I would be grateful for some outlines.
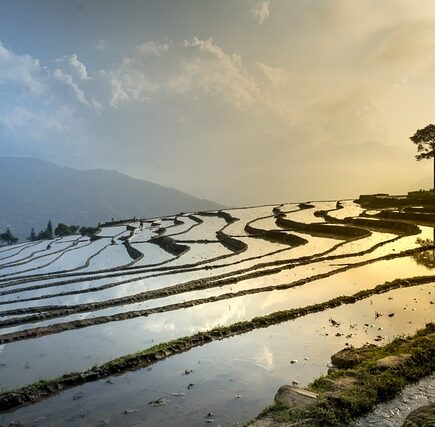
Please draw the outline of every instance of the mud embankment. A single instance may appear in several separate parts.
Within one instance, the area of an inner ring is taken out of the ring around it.
[[[430,225],[435,226],[435,214],[427,213],[418,213],[414,211],[405,210],[405,212],[399,212],[384,210],[379,213],[374,215],[375,217],[384,219],[400,221],[409,221],[424,225]],[[412,225],[411,223],[407,225]]]
[[[245,226],[244,229],[247,233],[251,235],[273,243],[279,243],[288,245],[292,247],[295,247],[307,244],[308,242],[307,240],[295,235],[290,234],[282,231],[276,230],[267,230],[255,227],[251,224],[264,219],[273,218],[281,218],[287,214],[281,210],[282,205],[272,208],[273,214],[257,218],[248,222]],[[308,209],[315,206],[305,204],[300,204],[298,209],[293,210],[288,212],[287,213],[293,212],[297,212],[303,209]]]
[[[318,237],[324,237],[347,240],[350,239],[358,239],[368,237],[371,235],[370,231],[361,228],[319,223],[302,223],[283,218],[276,218],[276,224],[283,229],[309,234]]]
[[[171,237],[167,236],[159,236],[161,237],[156,237],[149,240],[149,242],[157,245],[164,250],[170,254],[176,256],[180,256],[190,250],[190,247],[179,243],[174,241]]]
[[[229,236],[221,230],[216,232],[216,236],[218,240],[224,247],[233,252],[238,254],[243,252],[247,250],[248,246],[246,243],[242,241]]]
[[[295,235],[290,234],[276,230],[264,230],[247,224],[244,228],[245,231],[255,237],[258,237],[264,240],[274,243],[279,243],[286,244],[293,247],[300,246],[308,243],[307,240]]]
[[[391,211],[382,211],[381,214],[370,215],[370,219],[365,217],[347,217],[343,219],[339,219],[329,215],[329,211],[316,211],[315,216],[324,218],[326,222],[334,224],[341,224],[355,226],[368,229],[374,231],[402,235],[412,235],[421,233],[421,230],[414,224],[388,220],[388,219],[393,217],[380,215],[383,213],[388,213]],[[379,219],[381,218],[388,218],[386,219]]]

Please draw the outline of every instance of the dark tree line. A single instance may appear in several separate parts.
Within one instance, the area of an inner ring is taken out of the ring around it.
[[[55,237],[63,237],[77,234],[78,232],[82,235],[90,235],[95,234],[98,228],[90,227],[80,227],[76,225],[69,225],[62,223],[58,223],[55,229],[53,231],[53,226],[51,220],[50,220],[47,225],[46,229],[41,231],[37,235],[33,227],[31,229],[30,234],[26,239],[30,241],[43,240],[49,240]]]
[[[31,228],[30,233],[26,240],[30,241],[45,240],[50,240],[56,237],[62,237],[79,234],[79,233],[83,236],[94,237],[100,227],[90,227],[73,225],[69,225],[62,223],[58,223],[55,229],[53,229],[53,225],[50,219],[45,229],[36,234],[34,227]],[[11,231],[9,227],[7,227],[6,231],[0,234],[0,243],[2,242],[7,245],[11,245],[17,243],[19,239]]]
[[[9,245],[16,243],[18,240],[18,238],[12,234],[9,227],[8,226],[6,230],[4,233],[0,233],[0,241],[2,241]]]

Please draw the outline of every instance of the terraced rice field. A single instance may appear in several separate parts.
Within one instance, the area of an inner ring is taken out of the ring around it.
[[[431,270],[434,266],[433,229],[426,217],[419,222],[417,208],[411,222],[403,212],[393,211],[395,219],[381,217],[377,211],[366,211],[352,201],[328,201],[246,208],[178,215],[164,218],[108,224],[102,227],[95,240],[87,237],[75,236],[0,248],[0,425],[7,426],[13,422],[42,426],[88,426],[105,425],[128,426],[200,426],[211,421],[220,426],[242,425],[269,404],[280,385],[294,381],[303,386],[325,372],[330,355],[348,345],[358,346],[367,342],[384,344],[397,335],[412,333],[435,319],[433,307],[435,277]],[[32,386],[36,381],[53,379],[74,372],[66,377]],[[125,359],[114,359],[151,349]],[[172,345],[166,342],[186,337]]]

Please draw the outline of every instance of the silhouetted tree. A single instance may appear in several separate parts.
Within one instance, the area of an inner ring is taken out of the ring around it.
[[[48,237],[49,239],[53,239],[54,235],[53,237],[53,229],[51,220],[49,220],[47,225],[46,232],[49,237]]]
[[[435,125],[429,123],[425,128],[417,130],[415,134],[410,138],[413,143],[417,145],[417,150],[419,154],[416,155],[416,159],[419,161],[423,159],[427,159],[434,158],[434,174],[433,179],[434,189],[435,191]]]
[[[98,227],[90,227],[82,226],[79,231],[82,236],[85,236],[94,237],[98,230],[99,230]]]
[[[7,227],[6,232],[0,234],[0,240],[4,241],[8,245],[10,245],[16,243],[18,240],[18,238],[12,234],[8,226],[8,229]]]
[[[32,226],[30,233],[30,234],[26,239],[29,241],[33,241],[37,240],[37,237],[34,229]]]
[[[55,235],[59,237],[67,236],[71,235],[76,234],[79,228],[79,226],[75,226],[73,225],[69,226],[63,223],[59,223],[54,231]]]
[[[53,239],[53,229],[52,224],[50,219],[45,230],[38,233],[38,239],[48,240]]]

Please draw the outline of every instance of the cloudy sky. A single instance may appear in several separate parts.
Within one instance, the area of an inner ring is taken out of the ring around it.
[[[226,204],[239,205],[273,202],[350,197],[369,191],[398,191],[431,186],[432,162],[415,162],[415,149],[409,139],[415,130],[435,121],[435,2],[431,0],[262,0],[91,0],[2,0],[0,18],[0,155],[31,156],[82,169],[94,168],[115,169],[132,176],[173,187]]]

